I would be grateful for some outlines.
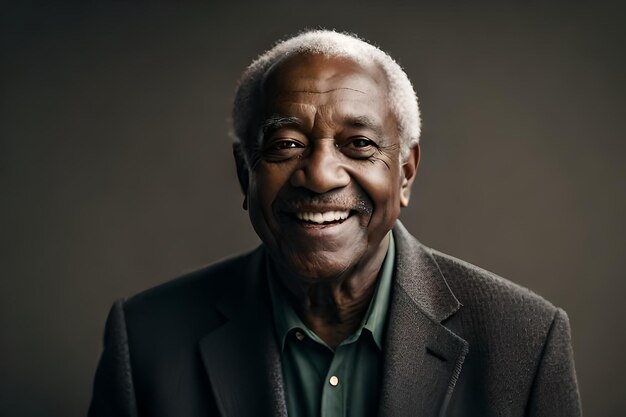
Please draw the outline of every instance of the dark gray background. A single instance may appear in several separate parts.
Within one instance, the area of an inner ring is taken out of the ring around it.
[[[429,7],[409,3],[347,1],[336,7],[322,1],[307,3],[293,1],[252,6],[233,3],[181,6],[91,2],[86,5],[63,3],[45,6],[24,2],[1,5],[0,176],[0,263],[0,416],[77,416],[85,414],[100,348],[104,319],[112,302],[223,257],[254,247],[258,242],[242,209],[227,133],[230,103],[238,76],[247,64],[277,39],[311,26],[355,31],[388,51],[405,67],[420,96],[424,123],[421,164],[411,206],[401,214],[406,226],[425,243],[493,271],[535,291],[569,311],[579,379],[586,416],[617,416],[623,412],[625,362],[623,257],[625,246],[624,142],[626,47],[624,8],[605,3],[587,5],[498,2],[466,5],[445,2]]]

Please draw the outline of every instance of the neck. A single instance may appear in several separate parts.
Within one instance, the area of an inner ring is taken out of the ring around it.
[[[296,278],[286,270],[278,274],[280,280],[287,289],[293,305],[296,311],[304,323],[308,327],[330,347],[334,349],[344,340],[355,332],[359,327],[366,313],[374,293],[378,276],[389,245],[389,233],[383,240],[376,252],[364,262],[345,272],[340,276],[314,282]]]

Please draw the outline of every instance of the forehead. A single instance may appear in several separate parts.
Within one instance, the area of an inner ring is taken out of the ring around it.
[[[349,87],[371,90],[375,89],[379,92],[386,93],[387,87],[386,79],[382,70],[372,62],[357,62],[350,57],[332,56],[317,54],[295,54],[282,59],[270,67],[264,78],[264,87],[265,91],[288,89],[295,83],[302,87],[319,88],[344,84]]]
[[[337,57],[314,54],[300,54],[285,58],[270,68],[266,74],[262,87],[265,115],[285,108],[316,111],[329,108],[338,113],[348,113],[352,116],[361,113],[377,113],[380,119],[389,119],[387,102],[388,92],[387,80],[383,71],[375,63],[359,62],[347,57]]]

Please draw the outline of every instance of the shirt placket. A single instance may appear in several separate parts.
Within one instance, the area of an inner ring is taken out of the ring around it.
[[[321,417],[345,417],[345,395],[347,387],[347,376],[345,370],[345,366],[347,350],[349,346],[341,345],[336,350],[324,381],[323,386],[321,404]]]

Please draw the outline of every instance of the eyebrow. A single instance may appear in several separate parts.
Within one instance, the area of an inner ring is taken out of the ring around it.
[[[272,116],[262,122],[261,129],[264,135],[270,132],[286,127],[290,126],[294,127],[301,127],[303,124],[299,118],[295,117],[276,116]]]
[[[381,139],[384,135],[383,128],[377,121],[368,116],[364,115],[349,115],[344,118],[343,123],[344,127],[361,128],[365,128],[372,131],[374,133]]]
[[[349,115],[343,118],[342,125],[345,128],[364,128],[371,131],[381,139],[384,135],[383,128],[376,120],[366,115]],[[264,135],[285,127],[292,127],[301,128],[304,124],[300,118],[292,116],[271,116],[263,121],[261,125],[261,130]]]

